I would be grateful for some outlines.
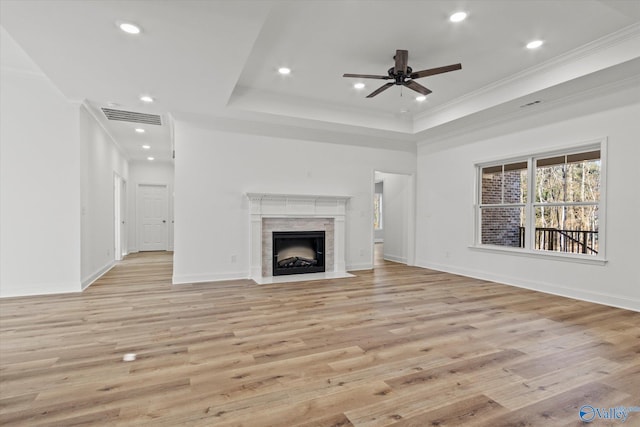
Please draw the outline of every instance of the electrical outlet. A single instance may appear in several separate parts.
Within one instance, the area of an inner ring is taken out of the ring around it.
[[[364,249],[360,249],[360,255],[361,257],[364,256]]]
[[[237,255],[232,255],[231,258],[231,263],[236,263],[237,261]]]

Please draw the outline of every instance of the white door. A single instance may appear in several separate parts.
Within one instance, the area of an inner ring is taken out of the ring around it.
[[[121,184],[122,180],[121,177],[114,173],[114,260],[122,260],[122,241],[121,224],[123,217],[122,218],[121,193],[122,188]]]
[[[127,215],[127,182],[123,179],[121,180],[120,201],[120,231],[120,259],[128,254],[127,224],[125,219]]]
[[[152,185],[140,184],[138,190],[140,205],[140,243],[140,251],[148,251],[167,250],[168,232],[168,193],[166,185]]]

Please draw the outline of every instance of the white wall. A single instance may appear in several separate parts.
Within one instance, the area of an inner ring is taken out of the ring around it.
[[[80,291],[80,167],[78,121],[78,106],[67,101],[45,76],[38,72],[6,66],[5,56],[11,50],[20,49],[2,29],[2,63],[0,81],[0,297]]]
[[[384,185],[383,208],[383,225],[385,234],[383,252],[384,259],[397,262],[407,263],[408,252],[407,247],[409,239],[408,233],[409,231],[409,176],[405,175],[384,173],[378,175],[383,179]]]
[[[80,116],[79,127],[80,131],[81,183],[81,240],[82,244],[81,259],[81,273],[83,289],[87,286],[112,266],[115,258],[114,203],[114,172],[127,181],[128,177],[128,164],[126,159],[116,146],[110,137],[84,106],[80,110]]]
[[[173,251],[174,229],[174,216],[173,212],[174,196],[174,168],[173,163],[167,162],[151,162],[135,161],[130,163],[129,174],[127,202],[128,217],[128,252],[138,252],[139,248],[138,242],[139,236],[138,234],[139,228],[137,212],[137,190],[139,184],[154,184],[167,185],[169,198],[168,241],[168,249]]]
[[[640,213],[639,169],[640,147],[638,140],[640,133],[640,109],[636,90],[635,103],[622,103],[605,111],[598,111],[550,124],[533,126],[525,130],[489,137],[491,129],[465,135],[462,142],[454,139],[441,141],[436,149],[427,145],[420,147],[418,153],[417,212],[417,263],[422,266],[602,303],[640,310],[640,271],[638,267],[640,236],[638,217]],[[608,137],[606,251],[608,262],[604,266],[480,251],[468,248],[473,242],[474,162],[559,148],[565,145],[591,141],[602,137]],[[571,116],[570,106],[538,118],[539,122],[552,122],[558,118]],[[607,99],[593,101],[596,109],[612,104],[613,95]],[[580,111],[589,109],[583,104]],[[628,95],[615,95],[620,99]]]
[[[346,223],[347,235],[347,269],[371,269],[373,232],[372,222],[373,170],[388,170],[413,173],[415,169],[415,155],[410,153],[333,144],[232,133],[200,128],[181,121],[175,121],[175,237],[174,282],[204,281],[231,278],[247,278],[250,273],[249,245],[250,231],[247,192],[342,195],[353,196],[348,203]]]

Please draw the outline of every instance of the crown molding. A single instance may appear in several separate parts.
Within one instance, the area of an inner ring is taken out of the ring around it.
[[[127,154],[127,153],[114,137],[97,115],[95,109],[91,106],[87,100],[80,103],[81,107],[92,117],[109,138],[120,154],[124,159],[128,162],[132,160]]]
[[[565,96],[551,101],[546,101],[538,107],[533,110],[531,109],[519,108],[511,112],[497,116],[492,119],[461,126],[437,136],[421,138],[417,143],[417,148],[431,147],[453,138],[457,138],[469,133],[479,131],[525,117],[532,117],[553,111],[553,110],[578,103],[587,100],[595,99],[607,94],[622,91],[628,88],[640,88],[640,75],[637,76],[632,76]]]
[[[414,135],[416,121],[426,118],[435,114],[440,113],[462,104],[472,99],[479,97],[508,85],[522,80],[527,79],[553,69],[590,56],[598,52],[604,51],[634,38],[640,38],[640,22],[626,27],[595,40],[584,45],[505,78],[492,83],[437,107],[419,113],[414,116]],[[640,56],[640,50],[638,50],[636,56]]]

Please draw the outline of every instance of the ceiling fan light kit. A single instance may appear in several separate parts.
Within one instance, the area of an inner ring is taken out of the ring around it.
[[[343,77],[363,78],[389,80],[393,80],[393,82],[388,82],[368,95],[367,98],[371,98],[391,87],[395,85],[405,86],[425,96],[432,92],[432,91],[414,80],[416,79],[462,69],[460,63],[446,66],[428,69],[415,72],[408,64],[408,50],[396,50],[396,54],[394,57],[395,65],[387,71],[387,75],[348,74],[350,73],[343,74]]]

